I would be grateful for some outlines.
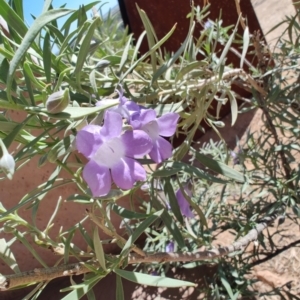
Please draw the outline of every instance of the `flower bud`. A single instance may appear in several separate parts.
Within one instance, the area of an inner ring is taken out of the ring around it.
[[[98,62],[95,67],[96,70],[98,71],[102,71],[102,70],[110,65],[110,61],[104,59],[99,61]]]
[[[7,178],[11,180],[13,176],[15,168],[15,162],[13,157],[8,152],[6,147],[1,139],[0,140],[0,168],[2,168],[3,172],[6,174]]]
[[[217,121],[213,122],[214,125],[219,128],[224,128],[225,126],[224,122],[220,121]]]
[[[56,114],[62,112],[69,104],[70,100],[69,89],[67,88],[64,90],[62,90],[55,92],[49,96],[46,102],[46,108],[49,113]]]

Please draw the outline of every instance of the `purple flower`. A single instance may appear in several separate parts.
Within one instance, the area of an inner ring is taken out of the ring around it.
[[[205,22],[204,25],[204,29],[208,29],[213,27],[213,24],[211,20],[209,20]]]
[[[140,129],[146,132],[150,137],[152,139],[153,147],[149,154],[150,157],[154,162],[159,163],[168,158],[172,156],[172,145],[165,139],[162,137],[168,137],[173,136],[175,132],[177,127],[177,122],[180,116],[176,113],[167,113],[157,119],[155,110],[151,109],[141,109],[140,113],[132,115],[130,123],[131,126],[136,129]]]
[[[76,145],[79,152],[89,159],[83,170],[83,177],[90,188],[94,197],[100,197],[108,194],[111,188],[112,180],[116,185],[122,189],[131,189],[136,181],[146,179],[146,173],[144,169],[134,158],[142,157],[152,149],[152,142],[148,135],[143,130],[129,130],[122,133],[122,126],[123,124],[121,115],[113,111],[108,110],[105,114],[104,126],[92,125],[88,125],[78,132],[76,139]]]
[[[140,106],[133,101],[131,101],[123,95],[123,90],[121,87],[120,92],[118,89],[117,91],[119,95],[119,105],[114,107],[107,109],[118,113],[129,122],[130,122],[131,117],[136,114],[139,114],[140,110]],[[108,104],[113,101],[116,101],[111,99],[105,99],[107,100],[98,101],[95,106],[100,106]]]
[[[172,241],[170,241],[166,246],[165,251],[168,253],[174,252],[175,246],[174,242]]]
[[[168,158],[172,156],[172,145],[165,139],[162,137],[171,137],[175,133],[179,116],[177,113],[168,113],[164,115],[157,119],[155,110],[151,109],[147,109],[137,104],[133,101],[128,100],[123,94],[123,88],[117,91],[119,95],[119,105],[108,109],[109,110],[117,113],[127,120],[128,124],[132,126],[135,130],[141,130],[147,133],[151,139],[153,145],[152,149],[149,154],[150,157],[154,162],[159,163]],[[108,100],[97,101],[96,106],[106,105],[112,101],[111,99],[106,99]]]
[[[182,215],[186,216],[188,218],[193,218],[194,216],[193,212],[191,210],[189,202],[187,201],[182,192],[179,188],[176,193],[176,196]],[[184,187],[184,190],[186,194],[190,197],[192,196],[192,193],[188,186],[188,184],[187,183]]]
[[[150,275],[155,276],[159,276],[158,272],[155,270],[153,271],[152,272],[151,270]]]
[[[242,149],[239,149],[237,153],[233,151],[230,151],[230,156],[232,157],[233,161],[233,166],[235,165],[239,165],[241,163],[240,160],[240,156],[242,153],[243,152]]]

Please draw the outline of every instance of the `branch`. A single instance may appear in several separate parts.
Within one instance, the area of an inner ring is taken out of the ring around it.
[[[261,93],[257,95],[257,102],[259,106],[266,118],[268,127],[272,134],[275,141],[276,146],[282,146],[282,142],[281,142],[276,130],[276,126],[274,124],[274,119],[272,116],[265,100],[262,96],[266,96],[269,88],[268,81],[268,76],[263,76],[264,83],[264,87],[265,93],[258,92]],[[266,60],[267,62],[266,56],[263,52],[263,45],[260,39],[260,32],[255,32],[253,36],[253,42],[259,64],[260,69],[264,75],[267,71]],[[284,150],[282,148],[279,152],[280,157],[285,174],[285,179],[286,177],[288,187],[292,190],[295,190],[295,187],[292,181],[291,169],[286,155]]]
[[[103,230],[103,232],[109,236],[110,236],[115,239],[122,244],[120,245],[124,247],[127,241],[116,232],[116,230],[111,230],[104,225],[106,224],[102,224],[96,216],[91,212],[87,209],[86,208],[86,212],[87,214],[93,222]],[[144,251],[139,248],[135,245],[133,244],[132,246],[132,250],[141,256],[145,256],[145,255]]]
[[[250,242],[257,240],[259,234],[271,223],[278,217],[279,213],[276,213],[263,219],[254,228],[249,231],[247,235],[235,242],[231,245],[214,249],[201,251],[193,253],[166,253],[166,252],[151,254],[146,252],[146,256],[141,256],[135,253],[129,254],[128,260],[128,264],[147,263],[157,262],[161,263],[168,262],[186,262],[193,261],[210,260],[227,255],[229,254],[245,248]],[[100,265],[95,261],[82,262],[48,268],[40,268],[25,272],[9,275],[0,275],[0,291],[4,291],[18,286],[51,280],[60,277],[78,275],[91,272],[91,269],[87,267],[87,264],[91,265],[95,268],[100,268]]]
[[[192,84],[185,86],[185,85],[180,87],[179,90],[183,91],[184,90],[200,90],[206,86],[220,81],[222,80],[228,80],[233,78],[236,76],[240,76],[244,77],[246,82],[251,85],[254,89],[264,96],[266,96],[267,92],[261,87],[260,87],[254,79],[242,69],[233,69],[231,70],[223,73],[221,80],[220,80],[219,75],[213,76],[207,79],[203,79],[198,81],[196,84]],[[177,91],[175,87],[174,89],[162,90],[164,91],[159,92],[159,96],[160,96],[171,93]]]

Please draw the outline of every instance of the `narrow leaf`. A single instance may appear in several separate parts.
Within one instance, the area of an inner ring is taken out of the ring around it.
[[[50,36],[49,32],[46,32],[44,39],[43,50],[43,63],[46,77],[47,83],[51,83],[51,51]]]
[[[64,300],[78,300],[80,299],[92,289],[102,278],[103,277],[99,275],[95,277],[90,279],[91,280],[84,281],[77,289],[74,285],[74,290],[71,292],[66,296],[61,299]]]
[[[191,282],[168,278],[166,277],[156,276],[134,272],[127,271],[119,269],[115,269],[114,272],[120,276],[128,280],[136,283],[139,284],[150,286],[161,287],[176,288],[186,286],[196,286],[196,284]]]
[[[231,46],[234,39],[235,35],[237,31],[237,27],[239,23],[239,18],[237,23],[234,29],[225,46],[221,55],[218,63],[216,67],[216,69],[219,69],[220,65],[221,67],[225,65],[225,61],[224,61]]]
[[[121,81],[130,73],[134,70],[137,65],[146,58],[157,50],[172,34],[175,31],[176,27],[176,23],[169,32],[157,43],[147,52],[143,55],[133,64],[132,64],[130,68],[125,72],[120,80]]]
[[[112,210],[123,218],[130,219],[143,219],[149,217],[149,215],[136,212],[129,210],[126,209],[122,207],[115,204],[112,205]]]
[[[106,265],[104,253],[103,247],[99,237],[98,229],[97,226],[94,230],[93,239],[94,245],[94,249],[96,256],[97,259],[99,263],[102,268],[102,269],[106,271]]]
[[[194,29],[195,25],[194,21],[191,27],[185,40],[181,46],[172,57],[157,70],[154,74],[152,79],[152,83],[153,83],[176,62],[185,49],[187,44],[193,36],[192,33]]]
[[[116,275],[116,300],[123,300],[125,299],[124,294],[122,280],[120,276],[118,275]]]
[[[19,273],[21,272],[19,268],[13,253],[12,252],[9,246],[9,245],[4,238],[1,238],[0,241],[0,257],[15,273]]]
[[[240,66],[241,70],[243,67],[244,62],[248,49],[250,40],[249,29],[247,25],[244,31],[243,38],[243,49],[241,57]]]
[[[230,101],[231,111],[231,116],[232,120],[231,125],[232,126],[234,125],[237,119],[238,115],[238,107],[236,99],[233,94],[229,89],[227,92],[227,96],[228,95]]]
[[[164,210],[163,209],[161,210],[156,212],[152,215],[150,216],[146,219],[138,226],[134,232],[129,238],[123,248],[120,255],[122,256],[126,256],[132,245],[143,232],[159,217],[161,216]]]
[[[56,10],[51,10],[44,13],[35,20],[33,24],[29,29],[26,34],[20,46],[17,50],[10,64],[7,81],[7,95],[10,102],[12,101],[11,94],[11,86],[13,81],[13,77],[16,70],[23,57],[34,41],[35,38],[40,31],[45,25],[53,20],[61,17],[71,12],[71,10],[65,9],[54,9]],[[3,1],[0,0],[0,6]]]
[[[172,184],[171,184],[169,179],[166,179],[164,186],[164,191],[171,208],[171,209],[178,221],[182,224],[183,224],[183,219],[178,202],[177,198],[176,198]]]
[[[9,5],[6,0],[0,0],[1,14],[1,15],[10,27],[14,29],[21,37],[25,36],[25,35],[27,31],[27,27],[22,19]]]
[[[90,47],[92,39],[95,33],[96,28],[100,25],[100,19],[98,16],[91,24],[88,29],[86,33],[80,46],[79,53],[77,59],[76,66],[74,72],[78,83],[80,80],[80,75],[85,61],[90,51]]]
[[[212,159],[207,156],[195,151],[196,155],[196,159],[198,160],[205,166],[211,170],[215,172],[224,176],[242,183],[245,182],[245,177],[239,172],[231,168],[225,164],[221,162]]]

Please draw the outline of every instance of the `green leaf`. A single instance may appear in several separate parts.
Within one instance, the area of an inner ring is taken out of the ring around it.
[[[21,123],[16,126],[15,127],[3,140],[3,141],[5,145],[8,149],[13,142],[17,136],[26,124],[33,116],[32,114],[31,116],[29,116]]]
[[[116,275],[116,300],[123,300],[125,299],[124,294],[122,280],[120,276],[118,275]]]
[[[91,238],[86,230],[82,225],[83,224],[79,223],[79,229],[82,235],[88,246],[92,249],[93,249],[93,242]]]
[[[71,10],[65,9],[54,9],[44,13],[35,20],[32,25],[27,32],[20,46],[16,51],[14,56],[10,64],[7,81],[7,95],[10,102],[12,102],[11,93],[11,86],[13,81],[13,77],[16,70],[23,57],[34,41],[35,38],[40,31],[45,25],[53,20],[61,17],[71,12]],[[0,0],[0,6],[3,1],[4,0]]]
[[[139,225],[134,232],[128,239],[122,250],[120,254],[120,256],[126,256],[128,253],[132,245],[137,239],[157,218],[161,216],[164,210],[163,209],[156,212],[152,215],[151,215],[140,224]]]
[[[24,21],[23,5],[23,0],[13,0],[12,2],[11,0],[12,6],[13,8],[19,17]]]
[[[144,219],[150,216],[150,215],[140,213],[129,210],[126,209],[122,207],[115,204],[112,205],[112,210],[123,218],[130,219]]]
[[[42,12],[46,12],[47,11],[51,8],[51,4],[53,0],[45,0],[44,3],[43,7]]]
[[[132,40],[132,33],[131,36],[130,34],[127,42],[124,48],[120,63],[118,72],[121,72],[123,68],[127,61],[128,57],[128,52],[130,48]]]
[[[103,275],[98,275],[94,277],[93,277],[90,279],[85,281],[81,284],[77,286],[74,286],[70,287],[75,289],[67,295],[61,300],[78,300],[80,299],[92,289],[103,277]]]
[[[93,107],[67,107],[63,112],[55,114],[48,113],[46,109],[47,108],[31,107],[25,107],[25,109],[24,110],[30,113],[34,114],[38,114],[45,115],[54,119],[62,119],[60,120],[68,119],[66,120],[73,119],[79,119],[89,115],[94,114],[113,106],[117,105],[119,102],[117,99],[114,103],[112,100],[109,104],[101,106]],[[0,106],[1,108],[1,104],[0,102]]]
[[[69,18],[65,21],[61,29],[61,31],[62,31],[68,28],[73,22],[78,20],[79,16],[79,10],[77,10],[72,14],[71,14]],[[95,1],[90,3],[86,5],[84,5],[85,12],[91,9],[94,6],[100,3],[102,1]]]
[[[182,224],[183,224],[183,219],[180,208],[178,202],[177,198],[176,198],[172,184],[171,184],[169,179],[166,179],[164,186],[164,192],[170,205],[171,209],[178,221]]]
[[[51,83],[51,52],[50,35],[48,31],[47,31],[44,38],[43,51],[43,64],[45,72],[47,83]]]
[[[146,31],[143,31],[139,37],[135,45],[133,54],[131,62],[131,64],[132,66],[139,52],[140,47],[142,43],[143,39],[146,34]]]
[[[69,235],[68,233],[67,239],[64,240],[64,262],[65,264],[69,263],[69,257],[71,245],[71,242],[75,234],[75,229],[73,228],[68,231]]]
[[[230,284],[225,277],[225,276],[223,273],[221,276],[221,281],[227,292],[230,297],[231,300],[235,300],[237,299],[239,295],[239,291],[234,295],[231,287]]]
[[[24,77],[27,90],[27,91],[29,95],[30,101],[32,106],[35,106],[35,100],[34,98],[32,84],[31,77],[28,73],[28,71],[26,71],[26,61],[23,66],[24,73]]]
[[[88,300],[97,300],[94,292],[91,288],[87,293],[86,295]]]
[[[196,177],[199,178],[218,183],[225,183],[227,182],[219,178],[213,176],[196,167],[186,164],[182,162],[176,162],[178,161],[174,162],[168,163],[167,164],[161,167],[153,173],[152,177],[164,177],[179,173],[180,172],[184,172]]]
[[[152,200],[154,204],[157,209],[162,209],[164,210],[162,215],[161,218],[163,222],[169,231],[180,248],[184,248],[185,247],[185,243],[183,238],[181,232],[176,224],[175,220],[172,219],[172,218],[163,206],[160,201],[158,201],[156,197],[152,197],[151,202]]]
[[[229,50],[231,46],[234,39],[235,35],[237,31],[237,27],[239,23],[240,17],[239,17],[238,21],[234,29],[225,46],[223,50],[218,63],[216,67],[216,69],[218,69],[224,67],[225,63],[225,60],[227,56]]]
[[[70,148],[75,138],[73,135],[69,135],[65,137],[52,147],[51,148],[49,152],[47,154],[47,158],[49,162],[54,163],[58,160],[57,159],[65,155],[69,152],[70,152]]]
[[[138,284],[150,286],[159,287],[176,288],[186,286],[196,286],[196,284],[191,282],[168,278],[167,277],[155,276],[140,273],[136,272],[132,272],[119,269],[115,269],[114,272],[118,275],[128,280]]]
[[[106,265],[104,253],[103,247],[101,241],[99,237],[98,229],[97,226],[94,230],[93,238],[94,248],[94,252],[95,250],[96,257],[100,265],[105,272],[106,270]]]
[[[20,231],[16,229],[15,228],[12,232],[12,234],[14,234],[18,241],[22,243],[33,256],[34,256],[35,260],[39,262],[44,268],[48,268],[47,264],[44,262],[37,252],[32,246],[29,242],[27,237],[25,237],[25,234]]]
[[[185,40],[181,46],[172,57],[157,70],[154,74],[152,80],[152,84],[164,73],[178,60],[180,56],[183,52],[187,45],[187,44],[193,36],[192,34],[194,30],[195,25],[194,21],[190,27],[188,34]]]
[[[45,85],[43,82],[38,81],[36,77],[33,73],[31,69],[30,64],[29,65],[28,61],[25,61],[23,65],[23,67],[24,71],[31,81],[33,85],[34,85],[38,88],[40,89],[44,89]]]
[[[181,171],[181,169],[178,165],[178,167],[171,166],[173,167],[166,169],[168,168],[163,167],[156,170],[152,173],[152,176],[155,177],[169,177],[176,174]]]
[[[241,70],[243,67],[244,61],[247,53],[250,41],[249,29],[247,25],[244,31],[243,38],[243,49],[241,57],[240,66]]]
[[[231,116],[232,120],[231,125],[232,126],[234,125],[237,119],[238,113],[238,107],[236,99],[233,94],[230,90],[227,90],[227,94],[229,98],[230,102],[231,110]]]
[[[182,79],[186,74],[190,74],[191,72],[199,67],[207,67],[208,63],[205,61],[194,61],[190,63],[189,63],[184,67],[180,70],[176,76],[175,80],[176,82]]]
[[[74,72],[76,79],[77,82],[80,82],[80,77],[83,66],[86,60],[88,55],[90,52],[91,43],[92,39],[94,36],[96,28],[101,24],[100,19],[98,16],[90,25],[86,33],[80,46],[79,53],[77,59],[76,66]]]
[[[81,27],[87,20],[86,10],[85,9],[84,5],[80,5],[78,12],[78,14],[77,27]]]
[[[1,15],[10,27],[14,29],[21,37],[25,36],[26,33],[28,29],[21,17],[10,7],[6,0],[0,0],[1,14]]]
[[[13,253],[12,252],[9,245],[4,238],[1,238],[0,241],[0,256],[1,260],[5,262],[15,273],[19,273],[21,272],[19,268],[16,260]]]
[[[145,59],[150,55],[156,51],[172,34],[175,31],[176,27],[176,23],[169,32],[157,43],[148,51],[143,55],[133,64],[132,64],[130,68],[125,72],[120,80],[121,81],[125,78],[126,78],[127,75],[132,72],[139,63]]]
[[[168,104],[160,104],[150,105],[146,105],[147,108],[151,108],[155,110],[157,114],[157,116],[161,116],[167,113],[172,112],[180,113],[180,112],[184,111],[184,101],[180,101],[180,102]]]
[[[158,40],[156,36],[155,31],[147,15],[143,9],[142,11],[136,3],[136,5],[137,9],[141,19],[146,32],[148,43],[149,49],[153,48],[154,47],[157,40]],[[153,73],[155,73],[157,64],[157,59],[155,51],[150,54],[151,56],[151,62]]]
[[[246,179],[245,179],[244,175],[223,163],[212,159],[205,155],[201,154],[193,149],[193,150],[196,154],[196,159],[200,161],[202,164],[211,170],[226,177],[242,183],[244,183]]]

